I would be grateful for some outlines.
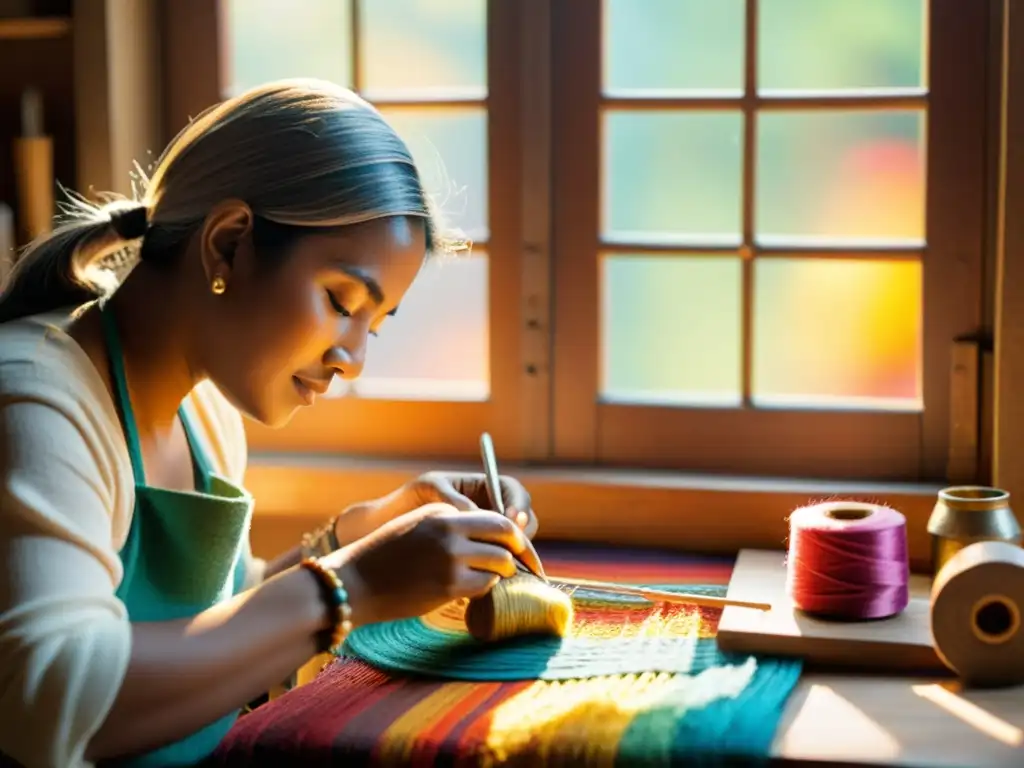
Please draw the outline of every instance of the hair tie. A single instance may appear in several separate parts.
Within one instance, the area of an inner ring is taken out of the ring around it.
[[[133,240],[141,238],[146,234],[149,225],[148,218],[149,211],[145,205],[138,204],[133,207],[116,209],[109,214],[111,226],[122,240]]]

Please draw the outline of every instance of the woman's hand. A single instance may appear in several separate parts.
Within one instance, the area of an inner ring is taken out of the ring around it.
[[[336,529],[339,541],[345,544],[363,536],[384,523],[427,504],[445,503],[460,511],[494,510],[488,494],[485,477],[482,473],[463,473],[429,472],[402,486],[383,498],[354,505],[339,516]],[[530,496],[522,484],[513,478],[502,475],[500,482],[506,516],[522,529],[528,538],[533,538],[538,527]]]
[[[419,477],[408,486],[410,494],[422,503],[444,502],[464,511],[479,509],[495,511],[488,492],[485,474],[478,473],[429,472]],[[528,538],[532,539],[536,533],[538,526],[530,495],[522,484],[512,477],[500,476],[501,493],[506,516],[520,527]]]
[[[389,521],[427,504],[445,503],[460,511],[493,510],[486,487],[485,476],[481,473],[461,473],[429,472],[404,485],[382,498],[352,505],[335,519],[335,534],[342,547],[369,534]],[[531,540],[536,533],[538,525],[529,494],[520,482],[511,477],[501,476],[500,481],[506,514]]]
[[[411,512],[399,515],[368,535],[322,560],[325,566],[336,568],[349,593],[354,623],[358,625],[420,616],[452,600],[476,597],[487,593],[501,577],[511,577],[517,573],[516,558],[539,573],[543,573],[539,557],[523,531],[508,519],[489,511],[462,511],[446,503],[429,503]]]

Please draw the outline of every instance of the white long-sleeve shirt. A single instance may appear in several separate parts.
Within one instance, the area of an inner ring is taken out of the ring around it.
[[[65,318],[54,315],[0,324],[0,751],[28,768],[85,766],[84,749],[104,720],[122,684],[130,655],[131,633],[125,607],[114,594],[124,574],[118,554],[128,535],[134,508],[134,477],[118,414],[102,378],[79,345],[58,327]],[[198,385],[186,402],[215,469],[240,484],[246,468],[246,446],[241,416],[210,383]],[[264,565],[245,546],[247,585],[259,583]]]

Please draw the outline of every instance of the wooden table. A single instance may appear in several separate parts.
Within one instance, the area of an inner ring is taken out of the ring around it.
[[[786,764],[863,765],[975,768],[1024,767],[1024,688],[965,692],[951,676],[913,677],[900,673],[815,672],[813,666],[805,672],[790,699],[773,744],[772,755]],[[728,607],[718,627],[722,646],[727,646],[722,633],[732,631],[745,652],[769,649],[777,653],[793,653],[831,665],[863,663],[875,668],[898,667],[902,663],[920,663],[915,669],[944,669],[932,650],[928,606],[931,580],[918,575],[911,579],[911,603],[901,616],[885,623],[845,624],[815,622],[804,617],[794,620],[785,592],[784,552],[743,550],[738,557],[730,579],[729,595],[738,599],[772,603],[771,615]],[[754,638],[754,631],[774,635],[768,640]]]
[[[804,676],[790,700],[771,753],[787,761],[808,761],[831,764],[974,768],[1024,767],[1024,688],[979,692],[960,692],[955,681],[811,673]]]

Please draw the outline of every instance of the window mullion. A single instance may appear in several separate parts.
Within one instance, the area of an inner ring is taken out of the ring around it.
[[[741,394],[744,407],[750,407],[752,402],[753,334],[754,317],[753,306],[755,271],[754,267],[755,243],[755,203],[757,132],[757,100],[758,0],[746,0],[745,15],[745,50],[743,107],[744,113],[743,157],[742,244],[740,250],[742,265],[741,287],[742,293],[741,341],[742,347],[741,382]]]
[[[521,403],[523,458],[535,461],[550,459],[553,450],[552,393],[553,340],[552,331],[551,208],[552,36],[550,0],[519,0],[520,83],[521,201],[521,304],[524,313],[522,326]]]
[[[598,458],[598,430],[600,370],[600,245],[601,131],[602,14],[605,2],[552,3],[552,201],[553,285],[556,292],[553,313],[555,368],[553,372],[553,453],[558,462],[592,465]]]
[[[350,0],[350,37],[349,41],[350,59],[350,67],[352,86],[352,90],[361,94],[365,85],[362,73],[361,32],[361,0]]]

